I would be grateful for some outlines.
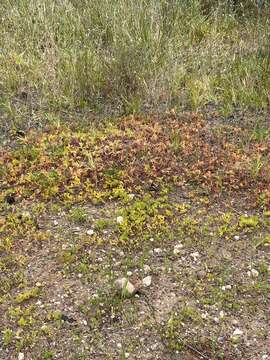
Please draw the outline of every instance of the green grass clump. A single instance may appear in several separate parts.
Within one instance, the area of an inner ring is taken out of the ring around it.
[[[230,1],[181,1],[147,0],[136,2],[129,0],[111,1],[107,0],[53,1],[2,0],[0,7],[1,14],[0,25],[0,91],[1,97],[0,110],[3,127],[15,128],[25,124],[32,126],[44,122],[57,122],[55,115],[59,110],[71,112],[85,109],[104,115],[111,113],[127,113],[152,108],[187,107],[196,109],[210,103],[216,105],[229,112],[236,107],[266,108],[269,104],[270,73],[269,56],[270,30],[268,1],[258,5],[256,1],[241,2],[241,5],[230,5]]]
[[[19,294],[15,299],[16,303],[23,303],[23,302],[33,298],[39,297],[37,296],[40,294],[40,290],[38,288],[34,288],[32,289],[31,289]]]

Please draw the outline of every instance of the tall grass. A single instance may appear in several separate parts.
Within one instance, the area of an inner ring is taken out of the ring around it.
[[[210,104],[227,112],[232,111],[235,107],[259,109],[268,107],[270,100],[270,15],[269,2],[248,0],[244,2],[201,0],[180,1],[176,0],[14,0],[1,0],[0,9],[0,118],[3,123],[16,126],[22,121],[34,124],[60,110],[69,113],[76,111],[89,111],[95,114],[125,113],[151,109],[160,110],[172,107],[198,109]]]

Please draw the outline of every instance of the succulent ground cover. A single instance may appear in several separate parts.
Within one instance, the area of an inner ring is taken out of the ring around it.
[[[172,112],[163,115],[129,116],[90,128],[54,124],[41,131],[33,130],[15,137],[0,150],[0,312],[1,322],[0,359],[6,359],[234,359],[266,359],[269,355],[269,255],[270,233],[270,132],[267,123],[224,122],[216,111],[205,117],[197,113],[176,114]],[[114,280],[125,275],[139,290],[133,297],[120,296],[114,286]],[[141,280],[147,276],[151,276],[151,285],[143,286]]]

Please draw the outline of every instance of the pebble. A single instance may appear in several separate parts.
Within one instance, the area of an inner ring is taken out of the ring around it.
[[[131,271],[127,271],[127,276],[130,276],[128,277],[132,276],[132,272]]]
[[[151,271],[151,267],[148,265],[144,265],[144,267],[143,268],[145,273],[149,273]]]
[[[53,223],[56,227],[58,225],[58,221],[56,220],[54,220]]]
[[[198,261],[197,260],[200,256],[201,255],[197,252],[194,252],[189,255],[193,258],[194,261]]]
[[[251,276],[254,277],[258,277],[259,276],[259,272],[255,269],[251,269],[250,273],[251,271]]]
[[[176,255],[177,255],[182,251],[180,250],[184,247],[183,246],[182,244],[178,244],[174,246],[173,254]]]
[[[116,218],[116,222],[119,224],[123,223],[124,219],[123,216],[119,216]]]
[[[24,353],[20,352],[18,355],[18,360],[24,360],[25,356],[24,357]]]
[[[135,286],[126,278],[124,277],[122,278],[118,278],[115,282],[115,286],[117,290],[121,293],[121,295],[127,296],[131,296],[135,294],[136,290]]]
[[[150,286],[152,281],[152,277],[150,276],[145,277],[142,281],[143,285],[146,286]]]
[[[155,247],[154,252],[158,254],[162,253],[162,249],[158,248],[156,248]]]
[[[236,235],[234,236],[234,240],[238,241],[240,238],[240,236]]]
[[[86,234],[87,232],[87,235],[92,236],[94,234],[94,230],[92,229],[88,229],[90,230],[87,230]]]
[[[243,335],[243,331],[238,328],[236,328],[233,333],[232,336],[232,338],[238,338],[242,336]]]
[[[224,291],[229,290],[233,287],[230,285],[224,285],[226,286],[222,286],[221,289]]]
[[[219,314],[221,320],[222,319],[225,317],[225,314],[223,310],[221,310]]]

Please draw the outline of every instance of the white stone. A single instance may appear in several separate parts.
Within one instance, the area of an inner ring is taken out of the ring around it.
[[[88,231],[87,229],[87,235],[92,236],[94,234],[94,230],[93,229],[89,229]]]
[[[240,236],[236,235],[234,236],[234,240],[238,241],[240,238]]]
[[[233,338],[237,338],[242,336],[243,335],[243,331],[238,328],[236,328],[233,333],[232,336]]]
[[[152,277],[150,276],[145,277],[142,281],[144,286],[150,286],[152,281]]]
[[[197,260],[200,256],[201,255],[197,252],[193,252],[195,253],[191,253],[190,255],[193,259],[194,261],[198,261]]]
[[[123,223],[124,219],[123,216],[119,216],[116,218],[116,222],[119,224]]]
[[[18,360],[24,360],[25,356],[24,357],[24,353],[20,352],[18,355]]]
[[[156,248],[155,247],[154,252],[158,254],[162,253],[162,249],[158,248]]]
[[[56,227],[58,225],[58,221],[56,220],[54,220],[53,223]]]
[[[221,289],[224,291],[229,290],[233,287],[230,285],[224,285],[226,286],[222,286]]]
[[[127,276],[132,276],[132,272],[131,271],[127,271]]]
[[[123,277],[124,278],[120,278],[115,281],[115,287],[120,291],[122,295],[127,296],[132,296],[135,292],[136,290],[134,286],[128,279]]]
[[[219,314],[219,315],[222,320],[225,316],[225,314],[223,310],[221,310]]]
[[[149,273],[151,271],[151,267],[148,265],[144,265],[144,267],[143,268],[145,273]]]
[[[183,245],[182,244],[178,244],[174,246],[174,250],[173,251],[174,255],[178,255],[179,254],[181,249],[183,248]]]
[[[259,276],[259,272],[255,269],[251,269],[251,276],[254,277],[258,277]]]

